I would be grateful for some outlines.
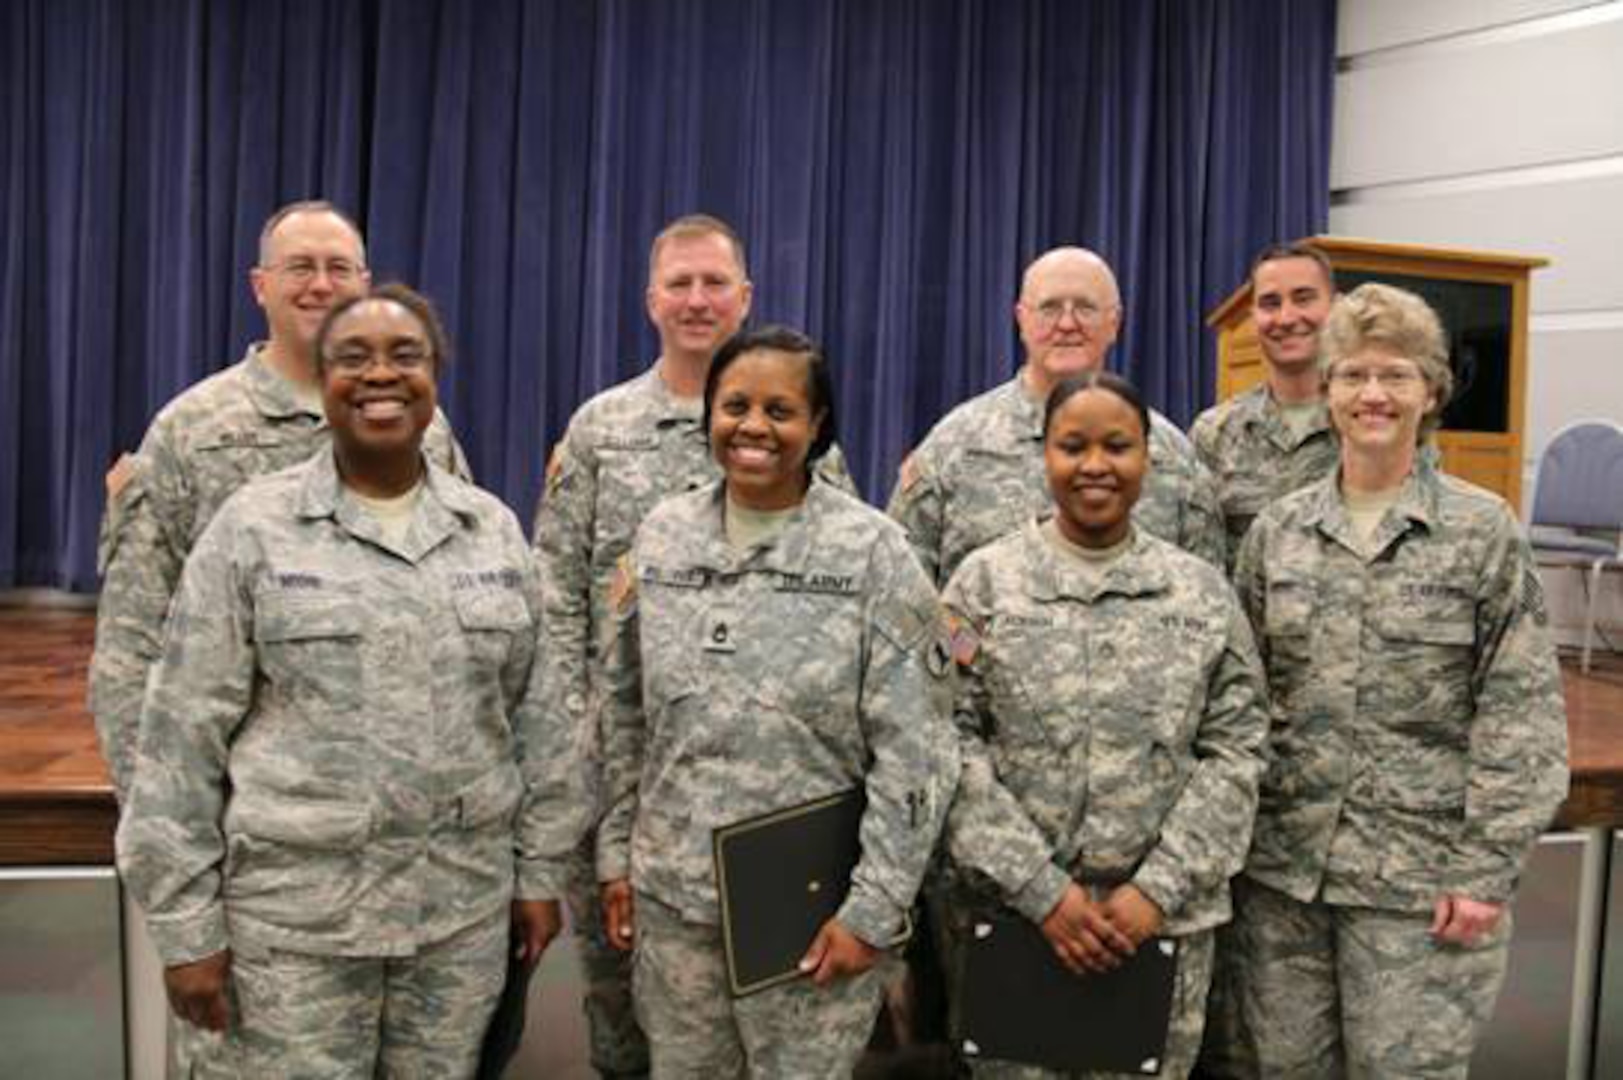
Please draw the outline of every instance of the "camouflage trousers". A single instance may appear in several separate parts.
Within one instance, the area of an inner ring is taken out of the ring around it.
[[[1214,950],[1213,931],[1200,931],[1178,938],[1178,953],[1166,1046],[1157,1076],[1166,1080],[1181,1080],[1190,1074],[1200,1048],[1205,1019],[1207,994],[1211,980]],[[1064,1072],[1037,1066],[1005,1061],[969,1059],[969,1068],[972,1076],[980,1080],[1111,1080],[1141,1076],[1135,1073],[1085,1072]]]
[[[392,1080],[471,1078],[474,1074],[484,1033],[505,980],[510,921],[505,907],[498,915],[405,958],[321,956],[234,944],[231,971],[232,1029],[223,1037],[201,1033],[189,1037],[190,1076],[212,1080],[304,1080],[377,1077]]]
[[[1429,932],[1431,914],[1301,902],[1265,886],[1242,879],[1235,882],[1236,918],[1228,939],[1233,1016],[1238,1031],[1225,1034],[1242,1042],[1240,1057],[1256,1069],[1247,1075],[1278,1080],[1333,1080],[1348,1077],[1465,1078],[1476,1039],[1490,1016],[1507,967],[1511,920],[1508,910],[1494,931],[1478,944],[1464,947],[1436,943]]]
[[[605,929],[594,862],[595,832],[589,834],[577,853],[566,895],[585,987],[584,1010],[587,1020],[590,1064],[605,1080],[634,1080],[649,1075],[649,1044],[635,1013],[632,990],[632,964],[630,954],[611,946]]]
[[[899,962],[887,952],[871,970],[819,989],[807,979],[796,979],[736,1000],[730,996],[720,927],[687,922],[673,909],[640,893],[636,900],[637,936],[633,972],[638,1014],[650,1038],[654,1080],[723,1080],[748,1077],[757,1080],[847,1080],[862,1054],[878,1013],[885,981],[894,974]]]

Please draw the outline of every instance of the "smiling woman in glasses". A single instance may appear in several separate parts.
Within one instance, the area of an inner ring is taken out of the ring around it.
[[[234,1075],[473,1076],[484,1029],[503,985],[509,949],[532,965],[559,930],[558,902],[568,856],[583,834],[587,806],[577,740],[543,712],[537,644],[538,579],[517,521],[498,500],[428,463],[422,451],[447,350],[444,334],[429,302],[403,286],[383,286],[335,305],[315,339],[324,407],[333,435],[331,452],[243,487],[216,515],[187,563],[145,705],[133,793],[118,835],[120,869],[148,917],[174,1012],[195,1027],[220,1034],[216,1058]]]
[[[1508,906],[1527,853],[1558,807],[1567,787],[1566,730],[1561,685],[1535,570],[1513,513],[1498,497],[1437,471],[1420,449],[1439,421],[1452,384],[1444,335],[1436,315],[1417,295],[1369,283],[1336,301],[1325,327],[1322,376],[1341,450],[1337,474],[1270,505],[1247,534],[1238,558],[1235,583],[1256,631],[1273,696],[1269,755],[1251,853],[1236,895],[1236,924],[1224,944],[1234,998],[1259,1076],[1465,1076],[1474,1044],[1504,978],[1511,924]]]

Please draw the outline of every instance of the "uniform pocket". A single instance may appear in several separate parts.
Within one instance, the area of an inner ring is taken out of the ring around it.
[[[506,663],[517,634],[534,634],[534,623],[528,606],[520,595],[510,590],[476,590],[456,594],[455,601],[457,617],[472,658],[480,667],[482,675],[492,668],[498,669]]]
[[[254,615],[254,636],[266,678],[291,694],[337,711],[354,709],[361,700],[363,671],[361,657],[364,617],[357,602],[348,597],[271,595],[257,597]]]
[[[228,856],[224,892],[227,901],[245,913],[274,924],[311,930],[337,927],[345,922],[365,881],[361,871],[362,854],[373,832],[374,811],[371,802],[255,792],[233,796],[226,813]]]

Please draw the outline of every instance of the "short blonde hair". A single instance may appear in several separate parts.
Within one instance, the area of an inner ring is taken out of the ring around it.
[[[1327,385],[1335,365],[1373,345],[1384,348],[1415,363],[1435,402],[1422,419],[1416,437],[1422,442],[1440,426],[1442,414],[1452,394],[1454,382],[1446,335],[1438,315],[1425,300],[1410,291],[1372,281],[1337,297],[1321,332],[1320,378]]]

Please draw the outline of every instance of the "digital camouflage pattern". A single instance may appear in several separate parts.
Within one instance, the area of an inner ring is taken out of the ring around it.
[[[473,1078],[483,1035],[502,989],[509,925],[503,912],[407,957],[386,958],[322,956],[259,948],[238,949],[232,957],[231,986],[236,1023],[224,1036],[204,1033],[217,1047],[185,1076],[226,1080],[320,1076],[351,1077]]]
[[[609,591],[617,561],[630,549],[638,524],[661,499],[713,483],[720,475],[702,428],[700,401],[678,399],[669,393],[656,367],[593,398],[578,410],[548,462],[543,493],[535,517],[535,551],[543,582],[548,659],[553,669],[553,706],[591,728],[595,723],[591,708],[601,679],[600,660],[611,619]],[[570,890],[570,901],[587,988],[586,1005],[593,1066],[603,1075],[634,1076],[647,1072],[648,1049],[631,1012],[630,957],[609,944],[602,923],[589,840]],[[849,490],[853,488],[837,446],[817,466],[818,477]]]
[[[1180,935],[1214,927],[1229,918],[1228,881],[1242,866],[1255,808],[1266,722],[1260,669],[1248,625],[1220,570],[1141,530],[1096,582],[1054,551],[1035,522],[969,556],[942,595],[959,632],[960,691],[956,711],[964,773],[946,825],[947,850],[966,878],[991,884],[991,894],[1039,924],[1054,909],[1070,881],[1131,882],[1163,910],[1167,934]]]
[[[652,1044],[654,1075],[659,1080],[745,1080],[849,1080],[867,1042],[880,1007],[883,985],[900,963],[883,952],[873,969],[817,987],[808,979],[795,979],[738,999],[731,997],[719,927],[683,921],[674,910],[647,897],[638,897],[635,966],[636,999]]]
[[[188,553],[225,500],[247,481],[307,460],[331,444],[326,418],[300,402],[291,385],[263,362],[260,345],[253,345],[242,361],[179,394],[154,418],[126,475],[110,481],[98,555],[102,581],[89,683],[89,706],[120,803],[128,800],[137,739],[137,726],[149,671],[161,653],[164,621]],[[440,467],[467,479],[468,466],[443,414],[437,413],[423,440],[426,454]]]
[[[143,717],[137,780],[118,833],[119,870],[144,911],[166,967],[246,945],[333,956],[405,957],[505,911],[515,892],[525,900],[561,897],[569,854],[584,832],[587,810],[580,735],[548,724],[537,648],[538,584],[528,548],[512,514],[494,497],[430,467],[408,531],[397,548],[341,486],[331,452],[247,486],[221,508],[188,559]]]
[[[1507,908],[1496,927],[1473,946],[1439,945],[1429,932],[1430,914],[1298,901],[1243,877],[1236,884],[1236,920],[1227,930],[1243,976],[1233,984],[1243,1040],[1240,1068],[1226,1068],[1214,1075],[1252,1080],[1318,1080],[1348,1077],[1414,1077],[1466,1080],[1476,1040],[1488,1023],[1507,968],[1513,916]]]
[[[1328,409],[1321,402],[1313,421],[1299,437],[1290,427],[1265,383],[1216,405],[1197,416],[1189,432],[1191,442],[1214,481],[1226,530],[1227,549],[1231,563],[1248,528],[1261,510],[1276,499],[1335,472],[1338,461],[1338,442],[1328,419]]]
[[[955,408],[935,426],[904,463],[886,512],[903,525],[924,569],[943,587],[969,552],[1019,528],[1023,521],[1051,506],[1043,455],[1042,425],[1044,402],[1030,396],[1020,375],[1006,383]],[[1221,567],[1225,565],[1223,526],[1214,486],[1186,437],[1168,419],[1152,411],[1151,466],[1132,516],[1139,527]]]
[[[720,920],[710,835],[715,828],[862,785],[868,796],[860,833],[862,854],[837,919],[869,944],[883,944],[901,929],[934,844],[956,779],[959,758],[950,727],[950,660],[938,600],[895,525],[853,496],[817,483],[774,539],[740,553],[727,542],[723,522],[724,484],[710,488],[665,501],[649,515],[640,529],[617,596],[616,625],[604,668],[604,777],[609,809],[599,833],[598,871],[602,881],[624,878],[692,923],[713,924]]]
[[[1241,549],[1234,582],[1258,637],[1272,696],[1269,760],[1247,875],[1298,900],[1427,913],[1443,892],[1499,903],[1509,900],[1526,855],[1565,797],[1568,778],[1564,697],[1538,577],[1517,521],[1501,498],[1420,465],[1376,530],[1367,556],[1349,524],[1334,475],[1265,509]]]

